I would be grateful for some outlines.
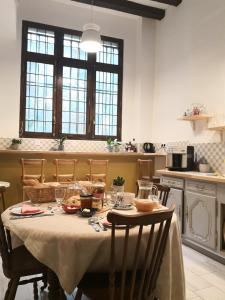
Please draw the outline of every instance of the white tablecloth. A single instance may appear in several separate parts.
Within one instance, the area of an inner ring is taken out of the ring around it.
[[[30,252],[41,262],[53,270],[57,275],[63,289],[70,294],[77,285],[84,274],[88,271],[105,270],[108,268],[110,245],[111,233],[110,229],[107,231],[95,232],[92,227],[88,224],[87,219],[73,215],[68,215],[63,213],[48,217],[32,218],[17,220],[10,220],[10,209],[7,209],[2,215],[3,222],[25,245]],[[174,215],[171,226],[165,254],[157,283],[156,294],[161,300],[185,300],[185,284],[180,234],[177,225],[176,215]],[[137,228],[131,229],[131,236],[135,239],[137,235]],[[124,234],[123,230],[117,230],[121,239]]]

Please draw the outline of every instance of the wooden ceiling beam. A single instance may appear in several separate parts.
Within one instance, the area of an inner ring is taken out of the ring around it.
[[[183,1],[181,0],[151,0],[153,1],[169,5],[177,6]]]
[[[165,17],[165,10],[136,3],[124,0],[76,0],[70,0],[76,2],[93,5],[96,6],[114,10],[124,12],[130,14],[137,15],[143,17],[155,19],[160,20]]]

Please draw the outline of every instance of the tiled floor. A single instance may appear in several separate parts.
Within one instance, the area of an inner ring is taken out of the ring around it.
[[[225,266],[187,247],[183,246],[184,261],[186,280],[186,292],[187,300],[225,300]],[[32,285],[27,285],[23,287],[19,287],[17,293],[16,300],[32,300]],[[3,300],[4,295],[7,285],[7,281],[2,273],[2,270],[0,266],[0,300]],[[48,298],[46,294],[43,294],[39,300],[47,300]],[[68,296],[67,300],[71,300],[75,298],[72,296]],[[84,298],[81,300],[85,300]]]

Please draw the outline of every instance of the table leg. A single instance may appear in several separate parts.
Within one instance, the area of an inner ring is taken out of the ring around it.
[[[67,299],[62,288],[61,287],[58,279],[56,275],[53,271],[49,269],[47,273],[48,287],[48,292],[49,290],[48,296],[49,300],[65,300]]]

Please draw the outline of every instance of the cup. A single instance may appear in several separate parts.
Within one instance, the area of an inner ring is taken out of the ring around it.
[[[118,198],[120,198],[120,204],[123,205],[129,205],[133,204],[133,202],[135,198],[135,193],[123,192],[119,192],[121,193],[117,193]]]
[[[55,199],[59,207],[61,205],[63,200],[64,200],[66,192],[66,188],[65,187],[61,187],[59,188],[55,188]]]

